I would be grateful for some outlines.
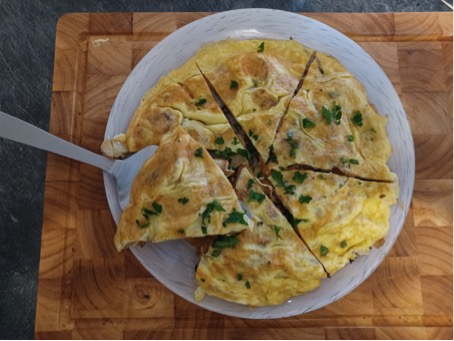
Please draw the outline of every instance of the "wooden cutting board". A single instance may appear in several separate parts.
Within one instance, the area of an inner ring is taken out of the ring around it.
[[[452,237],[452,140],[453,136],[452,77],[453,50],[452,39],[452,13],[305,14],[328,24],[354,39],[377,60],[393,83],[403,102],[413,133],[416,155],[416,175],[414,195],[408,217],[399,239],[390,253],[375,273],[353,292],[329,306],[300,316],[273,320],[251,320],[228,317],[202,309],[173,294],[149,274],[128,251],[118,254],[112,243],[115,227],[105,195],[101,170],[54,155],[48,155],[36,325],[36,337],[50,339],[188,338],[321,339],[344,338],[452,339],[453,294]],[[95,152],[99,151],[110,109],[120,88],[134,66],[159,41],[182,26],[209,13],[85,13],[64,15],[59,21],[57,28],[50,132]]]

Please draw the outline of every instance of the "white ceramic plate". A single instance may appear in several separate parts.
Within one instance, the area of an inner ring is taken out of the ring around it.
[[[183,298],[207,309],[231,316],[259,319],[284,317],[301,314],[322,307],[335,301],[350,292],[363,282],[377,267],[392,247],[400,232],[407,214],[413,190],[414,176],[414,147],[408,122],[400,100],[387,76],[372,58],[357,44],[339,32],[328,26],[317,21],[298,14],[268,9],[243,9],[214,14],[186,25],[163,40],[150,51],[134,69],[121,89],[111,112],[106,129],[105,138],[110,138],[116,134],[125,132],[131,118],[144,93],[155,84],[159,78],[184,63],[205,43],[222,40],[227,38],[246,39],[254,38],[293,39],[313,49],[333,55],[360,80],[367,90],[369,98],[380,114],[389,116],[388,133],[393,149],[389,164],[391,170],[397,174],[400,182],[399,201],[392,207],[389,234],[384,245],[378,249],[373,248],[368,256],[360,257],[330,278],[324,280],[321,286],[313,292],[294,298],[282,305],[259,308],[252,310],[245,306],[207,296],[200,302],[194,302],[194,292],[196,285],[194,279],[194,272],[198,259],[193,248],[186,241],[174,241],[157,244],[148,244],[144,247],[132,247],[131,251],[148,271],[164,285]],[[114,219],[118,223],[121,214],[114,178],[105,173],[104,180],[108,200]]]

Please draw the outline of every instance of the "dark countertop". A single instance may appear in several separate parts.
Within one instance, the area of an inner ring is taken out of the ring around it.
[[[379,1],[357,0],[344,1],[328,0],[289,0],[285,1],[223,0],[194,3],[185,0],[159,1],[154,0],[144,1],[127,0],[117,1],[101,1],[83,0],[68,2],[53,0],[40,0],[32,2],[24,0],[12,1],[0,0],[0,88],[0,110],[47,130],[49,121],[56,23],[59,17],[66,13],[75,12],[129,12],[204,11],[213,12],[241,8],[255,7],[272,8],[297,12],[410,12],[451,11],[442,1],[430,0],[383,0]],[[0,138],[0,274],[0,339],[34,339],[34,326],[38,277],[45,172],[47,153]]]

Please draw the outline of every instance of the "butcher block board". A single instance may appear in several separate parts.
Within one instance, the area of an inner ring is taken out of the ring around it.
[[[35,338],[55,339],[137,339],[173,338],[180,339],[345,339],[452,339],[453,292],[452,237],[452,175],[453,171],[452,146],[453,135],[452,78],[453,49],[452,40],[452,13],[306,14],[306,15],[332,26],[353,39],[375,58],[393,83],[404,105],[413,134],[416,156],[416,175],[413,200],[403,230],[394,247],[378,269],[359,287],[343,298],[321,309],[295,317],[271,320],[252,320],[229,317],[200,308],[175,295],[149,274],[128,250],[118,254],[113,245],[113,238],[116,227],[110,212],[104,190],[102,170],[49,153],[47,166]],[[83,13],[63,15],[57,26],[50,132],[99,154],[108,117],[116,96],[131,70],[148,51],[169,34],[186,24],[210,13]]]

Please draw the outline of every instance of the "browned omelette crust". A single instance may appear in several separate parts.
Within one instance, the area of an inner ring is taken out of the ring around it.
[[[202,145],[192,139],[182,128],[178,128],[173,132],[164,136],[157,151],[142,167],[134,181],[131,193],[130,204],[122,213],[115,237],[115,245],[119,251],[131,244],[141,241],[147,241],[158,242],[167,240],[237,232],[252,226],[252,222],[245,216],[245,224],[239,223],[223,224],[234,210],[241,211],[238,199],[230,183]],[[203,219],[206,210],[216,200],[223,210],[214,210]],[[143,228],[139,225],[148,225],[147,227]]]
[[[318,287],[322,278],[327,277],[321,265],[298,237],[293,229],[282,214],[264,194],[248,170],[244,168],[241,172],[235,188],[240,199],[247,205],[254,217],[254,225],[253,230],[244,230],[237,235],[238,243],[234,248],[223,248],[217,256],[214,242],[206,253],[202,256],[197,268],[196,279],[199,286],[196,292],[196,299],[201,299],[205,293],[231,301],[252,306],[263,306],[280,304],[292,297],[305,293]],[[251,199],[254,193],[258,193],[260,202],[256,199]]]

